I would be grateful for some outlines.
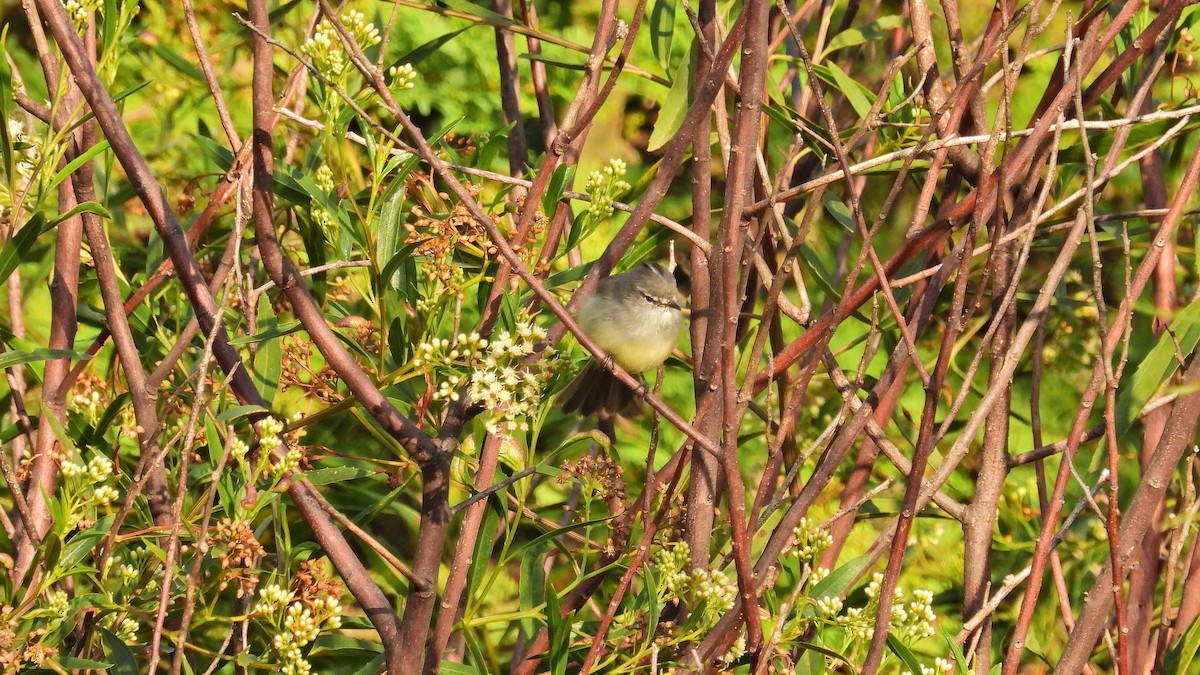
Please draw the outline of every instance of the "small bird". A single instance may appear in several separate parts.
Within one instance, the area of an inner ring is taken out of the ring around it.
[[[635,376],[660,366],[674,349],[683,323],[683,299],[673,275],[661,265],[649,262],[622,274],[611,276],[600,281],[593,295],[585,300],[577,315],[579,327],[623,369]],[[602,364],[593,359],[563,392],[560,398],[564,412],[580,411],[585,417],[598,412],[602,417],[633,416],[641,411],[641,397],[617,378]]]

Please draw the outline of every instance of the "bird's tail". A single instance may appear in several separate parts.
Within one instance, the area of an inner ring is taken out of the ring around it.
[[[577,410],[585,417],[597,412],[606,417],[624,416],[633,417],[640,413],[642,408],[642,395],[630,388],[595,360],[591,360],[561,394],[559,398],[563,411],[568,413]]]

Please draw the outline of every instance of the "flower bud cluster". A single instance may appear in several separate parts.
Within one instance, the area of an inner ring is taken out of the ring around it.
[[[140,625],[134,618],[126,617],[119,622],[114,632],[121,641],[127,644],[131,644],[135,642]]]
[[[327,19],[323,19],[318,25],[313,34],[300,48],[301,53],[308,56],[316,70],[330,80],[337,81],[346,73],[349,59],[335,28]],[[342,24],[361,50],[379,43],[381,39],[378,29],[368,21],[362,12],[355,10],[348,10],[339,17]]]
[[[302,602],[294,602],[287,606],[281,629],[272,640],[272,646],[280,659],[280,671],[285,674],[304,675],[311,672],[311,666],[303,656],[303,648],[317,638],[322,629],[333,630],[340,628],[340,617],[342,609],[336,598],[328,597],[315,599],[311,608]],[[275,603],[279,599],[273,598],[268,602]],[[258,607],[262,605],[265,599],[260,599]]]
[[[293,595],[291,591],[275,583],[270,583],[260,589],[258,595],[258,599],[253,609],[253,613],[258,613],[271,614],[291,602]]]
[[[108,506],[120,498],[120,491],[112,484],[114,476],[114,465],[112,460],[101,454],[96,454],[86,464],[65,459],[60,463],[60,473],[74,485],[87,497],[82,505]],[[80,510],[72,509],[72,526],[84,524],[91,520]]]
[[[919,663],[921,675],[943,675],[947,673],[955,672],[954,663],[944,658],[939,657],[935,659],[932,667]]]
[[[490,433],[499,433],[515,428],[523,431],[528,429],[527,417],[536,414],[542,402],[543,384],[554,375],[556,352],[547,346],[533,363],[526,363],[546,338],[546,331],[532,322],[524,322],[517,325],[514,334],[503,330],[487,347],[486,355],[472,373],[469,391],[473,401],[485,407],[485,425]]]
[[[92,14],[98,10],[101,4],[101,0],[63,0],[63,5],[72,21],[77,31],[82,31]]]
[[[342,47],[337,34],[335,30],[328,20],[322,20],[312,35],[300,48],[301,53],[309,57],[317,71],[331,80],[338,80],[345,71],[347,63],[347,55]]]
[[[416,72],[412,65],[406,63],[390,67],[388,71],[388,75],[391,81],[391,88],[401,90],[409,90],[415,88],[415,84],[417,76]]]
[[[315,170],[314,181],[319,189],[327,193],[332,192],[336,185],[334,179],[333,172],[327,164],[323,163]]]
[[[9,138],[14,150],[14,175],[11,181],[0,181],[0,224],[9,226],[14,219],[14,204],[21,199],[17,196],[27,190],[36,170],[42,161],[42,151],[39,144],[29,134],[24,122],[18,118],[9,118],[2,122],[7,124]],[[98,393],[84,404],[93,407],[103,406]],[[80,380],[79,385],[85,385],[90,380],[86,376]],[[79,402],[72,400],[72,407],[78,406]]]
[[[453,368],[470,367],[480,360],[489,343],[476,332],[468,334],[460,333],[453,341],[434,337],[428,342],[423,342],[418,345],[413,362],[413,367]]]
[[[590,173],[585,185],[585,192],[589,195],[590,202],[588,213],[598,221],[613,215],[614,203],[616,197],[631,189],[631,185],[621,179],[626,175],[627,167],[625,161],[618,159],[613,159],[602,169]]]
[[[701,623],[706,628],[715,625],[722,615],[732,608],[738,592],[736,581],[720,570],[700,568],[689,570],[690,558],[689,548],[686,542],[678,542],[658,550],[655,556],[655,568],[660,580],[660,590],[667,601],[686,600],[698,607],[703,607]]]
[[[932,609],[933,593],[925,588],[912,591],[912,599],[906,603],[902,589],[896,588],[889,619],[889,633],[904,642],[914,642],[935,635],[934,623],[937,617]],[[844,627],[851,640],[870,640],[874,634],[874,624],[883,575],[876,572],[864,592],[869,599],[867,606],[850,608],[843,614],[832,617],[836,623]]]
[[[818,527],[812,519],[806,517],[801,519],[793,531],[794,546],[790,553],[804,563],[812,563],[827,549],[833,544],[832,536],[828,531]]]

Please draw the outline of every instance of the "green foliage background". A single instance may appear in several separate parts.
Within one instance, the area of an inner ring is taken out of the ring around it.
[[[284,120],[276,136],[277,227],[289,256],[302,268],[351,259],[363,265],[312,276],[311,286],[332,325],[397,408],[434,432],[445,403],[432,395],[453,376],[465,384],[478,364],[414,362],[422,346],[476,326],[499,260],[437,180],[408,156],[389,160],[390,141],[348,108],[327,119],[328,90],[310,81],[305,102],[292,110],[331,127],[321,132]],[[585,359],[568,339],[524,431],[503,447],[499,479],[534,470],[489,499],[464,601],[462,663],[446,672],[506,672],[515,651],[544,627],[552,633],[551,668],[578,662],[597,620],[592,609],[571,622],[557,620],[554,603],[582,580],[607,543],[613,485],[579,468],[594,437],[551,406],[553,397]],[[405,561],[419,536],[420,472],[401,447],[349,398],[274,289],[248,311],[244,292],[266,282],[246,233],[243,243],[244,287],[223,318],[265,397],[305,455],[301,468],[333,506]],[[145,667],[167,537],[140,501],[123,523],[115,554],[134,569],[124,581],[93,558],[117,505],[98,503],[89,483],[67,480],[52,500],[57,522],[39,561],[44,576],[30,588],[5,579],[0,600],[15,618],[17,639],[57,649],[53,668]],[[120,104],[125,122],[186,227],[195,220],[233,163],[179,9],[174,3],[109,1],[101,5],[99,73]],[[165,456],[167,475],[185,484],[184,541],[194,543],[210,489],[214,518],[247,523],[266,552],[244,574],[287,588],[323,553],[283,492],[286,478],[269,467],[218,471],[217,457],[236,439],[252,440],[247,414],[209,373],[212,397],[195,398],[203,337],[199,337],[158,393],[164,447],[178,447],[191,410],[202,408],[186,476],[179,452]],[[508,174],[497,74],[492,11],[464,0],[433,4],[400,2],[382,63],[413,65],[418,82],[399,99],[448,162]],[[671,20],[639,34],[625,74],[596,120],[575,175],[575,189],[613,158],[626,161],[631,191],[614,196],[635,204],[660,158],[651,142],[667,135],[686,102],[693,46],[686,12],[676,10]],[[281,613],[256,612],[222,566],[217,549],[201,555],[186,549],[168,595],[182,599],[192,563],[198,570],[188,669],[274,668],[284,662],[271,640],[286,629]],[[1097,352],[1089,258],[1082,253],[1047,322],[1041,420],[1046,442],[1065,437]],[[122,497],[140,457],[129,400],[111,346],[89,360],[61,434],[67,458],[111,457]],[[896,671],[952,654],[944,638],[961,628],[963,547],[957,524],[931,511],[918,518],[901,585],[933,592],[939,634],[893,649],[885,666]],[[127,297],[144,283],[166,257],[152,224],[110,151],[95,161],[97,191]],[[7,353],[24,354],[30,414],[40,417],[38,390],[51,321],[47,288],[55,248],[50,230],[17,250],[23,338],[16,337],[11,306],[2,327]],[[643,659],[657,638],[667,647],[703,637],[700,617],[667,631],[651,622],[669,601],[654,565],[639,574],[611,632],[606,672],[648,672]],[[840,656],[805,656],[802,666],[819,673],[840,660],[859,663],[862,650],[838,623],[813,619],[818,595],[803,564],[792,560],[764,605],[794,646],[808,640]],[[241,6],[198,2],[198,23],[242,140],[250,132],[250,32],[235,17]],[[542,42],[554,109],[570,107],[596,22],[597,3],[538,3],[541,30],[561,43]],[[1041,526],[1033,467],[1009,474],[993,541],[992,578],[997,584],[1026,565]],[[857,122],[855,100],[875,98],[860,82],[876,82],[886,66],[885,37],[902,26],[899,3],[883,2],[877,20],[837,36],[860,53],[851,72],[828,75],[841,114]],[[373,672],[383,664],[379,646],[361,610],[343,593],[340,629],[328,629],[305,649],[314,672]],[[839,325],[830,347],[847,373],[860,369],[868,390],[900,339],[881,302]],[[165,357],[193,313],[177,282],[160,286],[130,316],[143,362],[151,367]],[[30,123],[24,141],[39,153],[16,225],[57,216],[53,179],[64,142],[44,124]],[[657,438],[659,467],[686,436],[640,418],[619,424],[617,446],[601,450],[620,467],[623,485],[643,485],[647,444]],[[1107,557],[1102,520],[1085,513],[1067,533],[1058,553],[1076,602]],[[804,275],[831,280],[848,209],[831,191],[805,244]],[[1126,293],[1120,234],[1131,237],[1134,262],[1143,254],[1151,221],[1133,217],[1102,224],[1103,290],[1111,305]],[[36,102],[49,99],[19,3],[0,3],[15,81]],[[891,121],[878,135],[875,154],[911,147],[928,117],[912,100],[914,74],[904,70],[889,94]],[[903,476],[878,468],[871,483],[901,478],[867,503],[840,559],[853,565],[901,506]],[[802,450],[835,418],[842,400],[827,376],[815,377],[796,434]],[[787,94],[771,89],[766,164],[780,167],[800,128]],[[1027,126],[1057,60],[1053,53],[1031,61],[1021,74],[1011,116],[1014,129]],[[485,416],[471,421],[455,460],[451,505],[468,498],[486,435]],[[695,410],[686,339],[667,367],[661,397],[686,419]],[[771,429],[750,417],[739,431],[739,464],[751,487],[764,472]],[[84,267],[75,352],[85,351],[105,324],[96,275]],[[294,49],[303,44],[314,2],[273,3],[272,35]],[[1031,449],[1029,363],[1015,377],[1009,436],[1014,453]],[[1052,602],[1039,607],[1027,650],[1050,661],[1067,638]],[[887,433],[909,455],[926,394],[911,385],[902,396]],[[588,221],[586,202],[570,202],[586,233],[578,242],[585,262],[598,257],[627,216]],[[883,225],[876,248],[894,250],[907,233],[921,179],[915,177]],[[508,184],[469,176],[482,202],[502,225],[523,207]],[[357,548],[377,582],[398,606],[411,591],[408,581],[374,549]],[[504,295],[499,330],[554,323],[550,314],[522,315],[533,294],[523,285]],[[234,233],[235,205],[225,205],[196,256],[211,272]],[[1055,195],[1070,193],[1084,178],[1078,134],[1064,133]],[[1177,251],[1181,299],[1196,293],[1195,218],[1188,215]],[[1141,207],[1139,176],[1130,169],[1105,191],[1102,210],[1111,214]],[[1153,306],[1138,306],[1128,349],[1130,375],[1158,343],[1150,331]],[[1171,107],[1195,103],[1190,70],[1182,67],[1163,78],[1155,97]],[[889,164],[870,173],[862,197],[866,214],[880,211],[899,167]],[[653,225],[618,268],[666,256],[671,234]],[[1167,151],[1167,183],[1175,185],[1196,144],[1194,121]],[[958,390],[988,316],[978,316],[953,358],[950,381]],[[565,301],[583,272],[559,254],[549,268],[548,288]],[[525,77],[521,101],[535,169],[545,149],[537,124],[535,95]],[[681,177],[657,213],[689,225],[691,189]],[[355,73],[345,83],[355,99],[389,131],[397,126]],[[1119,477],[1122,496],[1137,487],[1138,434],[1119,439],[1130,469]],[[1063,241],[1048,234],[1033,245],[1030,277],[1045,271]],[[1086,445],[1076,463],[1091,483],[1107,463],[1104,444]],[[821,591],[846,592],[846,606],[868,606],[866,590],[836,573]],[[817,522],[835,513],[849,462],[810,514]],[[949,496],[970,501],[976,469],[969,460],[946,485]],[[1175,320],[1185,359],[1195,347],[1195,303]],[[977,35],[991,9],[963,2],[963,31]],[[1172,121],[1136,128],[1126,154],[1155,141]],[[354,2],[381,31],[391,19],[391,3]],[[1159,371],[1128,396],[1143,404],[1171,378]],[[995,615],[998,646],[1015,620],[1018,603],[1006,603]],[[239,657],[221,642],[245,620],[250,627]],[[277,92],[297,61],[276,49]],[[938,336],[925,336],[917,347],[927,366],[937,358]],[[1061,13],[1044,33],[1047,45],[1060,42],[1068,23]],[[809,282],[814,308],[843,289]],[[73,596],[66,611],[51,611],[50,594],[70,586]],[[1018,316],[1027,313],[1038,286],[1032,283],[1018,292]],[[5,206],[20,202],[17,177],[8,174]],[[712,217],[719,219],[725,178],[717,174]],[[791,62],[778,54],[769,65],[776,84]],[[1135,36],[1154,16],[1148,4],[1128,32]],[[805,141],[824,167],[834,161],[816,141]],[[714,565],[730,552],[728,541],[717,541],[712,554]],[[1091,147],[1104,149],[1111,132],[1089,133]],[[21,433],[10,416],[3,419],[6,443]],[[517,39],[522,74],[531,64],[524,39]],[[795,589],[805,590],[790,613],[780,608]],[[317,176],[327,166],[336,188],[322,189]],[[785,322],[781,339],[799,336],[804,327]],[[939,62],[948,70],[951,58],[938,34]],[[975,384],[962,409],[977,405],[982,389]],[[371,137],[366,147],[347,141],[348,131]],[[882,343],[864,365],[869,334]],[[1084,489],[1072,483],[1065,501],[1078,502]],[[722,2],[720,12],[728,19],[739,5]],[[912,287],[895,291],[903,307]]]

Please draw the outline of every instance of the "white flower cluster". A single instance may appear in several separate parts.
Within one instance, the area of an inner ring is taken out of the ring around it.
[[[338,599],[332,596],[325,596],[322,598],[318,598],[313,601],[313,608],[317,612],[317,616],[323,618],[323,628],[326,630],[338,630],[341,626],[341,616],[343,609]]]
[[[671,546],[662,548],[655,554],[655,568],[659,575],[668,599],[680,598],[687,592],[691,577],[686,571],[689,561],[689,545],[685,542],[679,542]]]
[[[302,451],[298,446],[290,445],[282,460],[275,464],[273,468],[276,479],[280,479],[295,471],[299,470],[303,455]]]
[[[703,626],[710,627],[715,624],[722,614],[732,608],[738,592],[736,581],[719,570],[699,569],[688,571],[690,561],[689,548],[686,542],[679,542],[661,549],[655,554],[655,569],[659,577],[666,600],[689,599],[697,605],[703,605]]]
[[[417,75],[415,70],[412,65],[408,63],[390,67],[388,71],[388,75],[391,81],[392,88],[400,90],[409,90],[415,88],[415,83]]]
[[[813,568],[809,575],[807,582],[810,588],[815,586],[827,577],[828,577],[831,572],[829,568],[819,566],[814,568]]]
[[[49,591],[46,596],[46,608],[53,616],[64,616],[69,609],[69,597],[65,591],[55,589]]]
[[[132,618],[123,618],[120,622],[115,633],[120,640],[127,644],[135,642],[137,634],[140,624]]]
[[[446,380],[440,382],[438,389],[434,394],[434,400],[443,400],[458,401],[460,397],[458,392],[458,388],[462,380],[461,376],[453,375]]]
[[[327,193],[332,192],[335,186],[334,176],[332,171],[327,164],[322,163],[315,172],[314,181],[319,189]]]
[[[94,422],[98,421],[100,413],[104,405],[99,391],[93,390],[90,394],[78,393],[72,396],[69,405],[70,410],[79,414],[90,422]]]
[[[271,614],[291,601],[292,595],[291,591],[277,584],[272,583],[266,585],[259,590],[259,598],[254,607],[253,613],[264,613]]]
[[[342,23],[361,49],[380,43],[381,39],[379,31],[372,23],[367,21],[364,13],[356,10],[348,10],[340,16]]]
[[[314,67],[323,75],[331,80],[337,80],[346,73],[348,58],[335,29],[327,19],[323,19],[318,25],[313,35],[301,47],[300,51],[311,59]],[[372,23],[367,22],[364,13],[354,10],[349,10],[341,15],[341,22],[361,49],[377,44],[381,41],[378,29]]]
[[[231,454],[238,463],[243,463],[249,451],[249,445],[239,438],[235,438],[230,445],[230,450]]]
[[[91,500],[100,506],[106,506],[119,499],[120,493],[116,488],[108,483],[113,474],[114,465],[111,459],[101,454],[97,454],[85,465],[68,460],[64,460],[59,467],[63,476],[69,479],[82,478],[85,485],[91,487]]]
[[[132,564],[121,564],[116,569],[116,574],[122,585],[129,585],[136,581],[141,575],[140,570]]]
[[[693,573],[693,594],[698,602],[706,602],[705,612],[712,615],[713,622],[719,619],[720,615],[732,608],[738,591],[736,583],[732,578],[718,570],[697,569]]]
[[[331,214],[320,206],[316,200],[313,200],[310,209],[310,215],[314,223],[320,227],[329,236],[336,241],[336,231],[337,223]]]
[[[28,132],[23,121],[18,118],[7,118],[6,123],[10,141],[18,151],[14,168],[15,174],[11,183],[0,184],[0,222],[14,220],[14,204],[17,200],[17,195],[26,190],[42,158],[40,149]],[[71,400],[72,409],[81,403],[93,413],[89,420],[94,421],[101,404],[98,393],[87,401],[78,402]],[[8,192],[11,186],[12,192]]]
[[[468,334],[460,333],[453,341],[436,337],[427,342],[423,342],[418,345],[413,362],[415,368],[429,367],[448,368],[472,366],[481,358],[489,343],[476,332]]]
[[[300,52],[309,57],[317,71],[331,80],[336,80],[346,71],[347,57],[335,30],[328,20],[322,20],[310,38],[301,46]]]
[[[148,566],[148,561],[152,561],[153,555],[150,549],[143,547],[129,549],[111,555],[106,570],[106,579],[115,579],[117,583],[116,590],[124,590],[135,595],[143,592],[152,593],[157,591],[158,581],[162,576],[164,570],[162,566],[155,563]],[[149,579],[143,583],[142,579],[148,575]],[[151,571],[147,574],[143,573],[147,568]]]
[[[491,434],[514,428],[524,431],[528,429],[527,417],[535,414],[541,404],[543,383],[553,376],[555,351],[547,346],[536,361],[530,364],[525,361],[534,353],[539,342],[546,340],[546,330],[531,322],[517,324],[515,335],[503,330],[488,346],[486,355],[471,375],[470,394],[474,401],[486,409],[485,426]]]
[[[896,588],[894,594],[894,598],[889,619],[889,632],[904,641],[911,642],[933,636],[935,632],[933,624],[936,620],[936,616],[932,609],[933,592],[921,588],[912,592],[913,599],[905,604],[903,590]],[[868,606],[864,608],[849,608],[844,615],[835,616],[835,621],[846,629],[847,635],[853,640],[870,640],[874,634],[874,617],[883,578],[882,574],[876,573],[864,591],[869,599]]]
[[[258,423],[258,429],[261,435],[260,448],[263,453],[269,454],[283,445],[283,441],[280,437],[284,427],[283,423],[275,417],[268,416]]]
[[[622,179],[625,175],[627,170],[626,162],[619,159],[613,159],[601,170],[591,172],[585,184],[585,191],[590,198],[589,213],[594,219],[601,220],[613,214],[615,197],[631,189],[630,185]]]
[[[77,30],[82,30],[90,16],[100,7],[101,0],[64,0],[62,4],[75,25]]]
[[[926,589],[917,589],[912,592],[913,599],[908,604],[906,609],[902,608],[898,598],[893,608],[891,623],[897,632],[911,640],[917,640],[933,636],[935,632],[933,625],[937,618],[932,609],[933,593]]]
[[[954,672],[954,663],[948,660],[939,657],[935,659],[934,664],[932,667],[923,664],[919,664],[920,670],[920,675],[944,675],[945,673]],[[910,671],[903,671],[908,675],[915,675]]]
[[[837,596],[826,596],[818,599],[816,602],[817,609],[826,617],[835,617],[840,613],[844,605],[842,599]]]
[[[738,636],[734,643],[722,659],[725,664],[731,664],[746,653],[746,635],[743,631]]]
[[[791,553],[804,563],[812,563],[827,549],[833,544],[832,535],[827,531],[818,527],[812,519],[806,517],[801,519],[799,523],[793,530],[793,535],[795,543]]]
[[[289,675],[306,675],[311,672],[311,665],[303,657],[302,649],[319,635],[322,626],[328,630],[335,630],[340,627],[340,605],[335,598],[316,599],[312,610],[302,603],[296,602],[288,606],[283,623],[283,631],[274,637],[272,645],[279,657],[281,664],[280,672]],[[317,612],[315,616],[313,609]]]
[[[417,348],[417,353],[412,362],[415,368],[424,368],[456,370],[469,369],[481,360],[489,343],[476,332],[470,334],[460,333],[453,341],[436,337],[427,342],[420,343]],[[460,399],[459,389],[465,377],[457,374],[451,374],[441,381],[434,395],[434,400],[455,401]]]
[[[271,465],[275,478],[279,479],[298,469],[303,456],[301,448],[293,444],[287,444],[281,435],[285,424],[277,418],[268,416],[257,424],[261,435],[259,445],[262,458],[273,457],[276,450],[282,447],[286,448],[283,458]],[[243,459],[244,453],[240,447],[234,449],[235,454],[240,451]]]

